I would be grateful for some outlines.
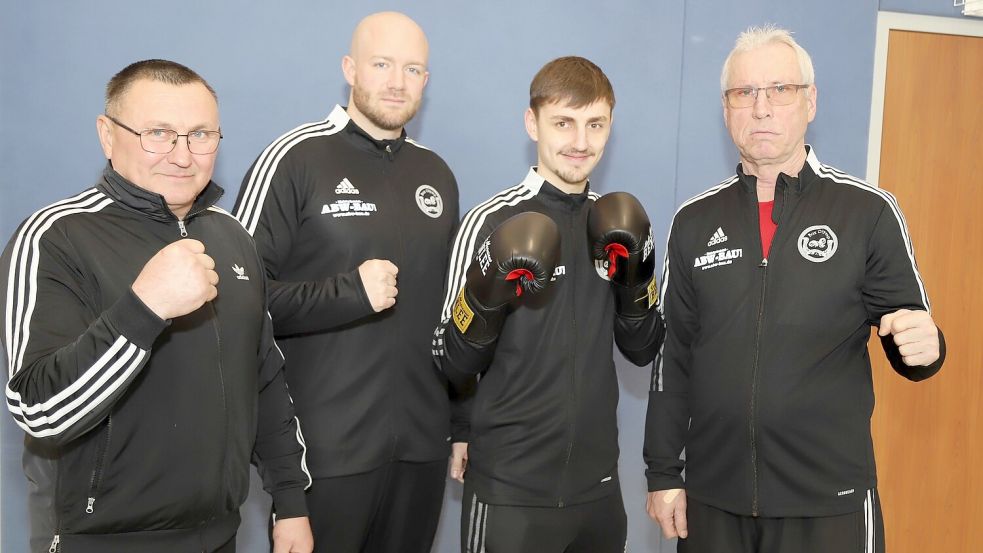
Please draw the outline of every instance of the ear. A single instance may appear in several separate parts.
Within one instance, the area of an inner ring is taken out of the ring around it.
[[[104,115],[98,115],[96,123],[98,137],[105,156],[108,160],[112,158],[113,139],[112,130],[112,122]]]
[[[808,116],[808,121],[811,122],[813,121],[816,113],[817,107],[817,98],[818,92],[816,87],[813,83],[807,90]]]
[[[423,86],[425,87],[428,82],[430,73],[428,72],[430,71],[425,71],[424,73],[424,77]]]
[[[532,140],[538,143],[538,124],[536,119],[536,115],[531,107],[525,111],[524,118],[525,126],[527,133]]]
[[[347,55],[342,58],[342,68],[345,79],[350,86],[355,86],[356,62],[351,56]]]

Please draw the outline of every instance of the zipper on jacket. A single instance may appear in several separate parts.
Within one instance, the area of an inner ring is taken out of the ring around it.
[[[179,219],[177,221],[180,232],[180,236],[185,239],[188,235],[184,221],[185,220]]]
[[[576,312],[576,292],[575,283],[576,267],[574,267],[574,278],[567,279],[570,283],[571,299],[568,304],[571,308],[572,340],[570,350],[571,382],[570,401],[570,416],[568,440],[564,465],[560,481],[560,486],[557,506],[562,509],[565,505],[563,494],[563,488],[571,459],[574,442],[574,436],[576,432],[575,410],[577,384],[576,371],[576,353],[577,335]],[[568,215],[569,225],[571,236],[575,235],[574,215]],[[577,263],[574,257],[573,263]]]
[[[49,553],[58,553],[60,546],[60,534],[55,534],[48,550]]]
[[[761,291],[755,332],[754,355],[751,382],[751,393],[749,411],[749,425],[752,472],[752,517],[758,517],[758,474],[755,427],[757,381],[757,375],[759,367],[761,331],[762,330],[766,287],[766,282],[768,262],[767,258],[763,258],[758,267],[761,271]]]
[[[224,471],[227,456],[229,436],[229,418],[223,367],[222,360],[222,348],[221,337],[218,314],[213,302],[207,303],[212,313],[212,323],[216,338],[216,347],[218,355],[218,373],[220,384],[221,400],[224,422],[224,428],[223,441],[226,447],[222,447],[222,457],[219,465]],[[218,503],[218,512],[222,512],[224,500],[220,492],[217,497]],[[228,476],[227,472],[223,478]]]
[[[97,453],[93,470],[90,480],[90,487],[85,510],[87,514],[94,514],[94,505],[100,487],[103,474],[103,466],[106,454],[110,445],[112,426],[112,411],[107,417],[106,430],[106,437]]]
[[[396,386],[386,386],[387,410],[385,414],[391,444],[389,455],[391,460],[396,460],[398,456],[398,450],[402,445],[400,441],[400,435],[401,409],[405,408],[400,402]],[[385,190],[395,211],[400,207],[399,195],[401,189],[398,182],[394,182],[393,177],[398,174],[399,168],[394,165],[394,154],[390,144],[385,144],[385,150],[389,163],[383,160],[380,169]],[[389,259],[399,268],[407,258],[405,236],[409,234],[404,227],[406,217],[392,217],[392,225],[395,229],[396,256]],[[400,343],[404,334],[403,321],[399,314],[397,297],[397,303],[387,311],[393,311],[391,320],[394,328],[389,331],[395,332]],[[390,373],[392,378],[398,378],[399,373],[394,371]],[[397,275],[397,289],[399,284]]]

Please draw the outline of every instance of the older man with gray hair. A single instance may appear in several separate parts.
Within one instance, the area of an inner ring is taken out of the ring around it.
[[[644,451],[649,492],[647,509],[668,538],[679,537],[679,552],[817,553],[885,551],[869,423],[874,400],[867,344],[871,326],[877,326],[884,350],[898,374],[917,382],[939,371],[945,355],[944,338],[932,319],[927,294],[917,268],[904,218],[894,196],[819,161],[816,151],[805,143],[806,129],[816,115],[817,93],[810,56],[786,30],[768,26],[743,32],[723,66],[720,96],[726,125],[740,157],[736,175],[682,204],[673,219],[664,268],[662,304],[667,325],[667,343],[653,368]]]

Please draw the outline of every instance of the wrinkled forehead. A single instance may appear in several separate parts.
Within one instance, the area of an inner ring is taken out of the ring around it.
[[[200,83],[190,83],[177,85],[146,79],[142,79],[134,82],[121,97],[119,113],[128,118],[135,124],[167,124],[184,127],[217,126],[219,122],[219,115],[217,102],[209,90]]]

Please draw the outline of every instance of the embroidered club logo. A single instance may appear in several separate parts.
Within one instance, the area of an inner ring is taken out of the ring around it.
[[[437,218],[441,216],[443,208],[442,198],[435,188],[425,184],[418,187],[415,193],[416,202],[419,208],[423,213],[432,218]]]
[[[817,263],[824,262],[831,258],[835,253],[838,247],[838,239],[836,235],[830,227],[826,225],[817,225],[806,228],[800,235],[797,242],[799,252],[806,260]]]

